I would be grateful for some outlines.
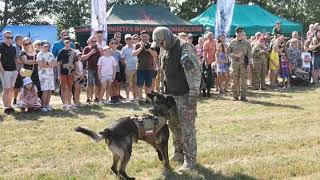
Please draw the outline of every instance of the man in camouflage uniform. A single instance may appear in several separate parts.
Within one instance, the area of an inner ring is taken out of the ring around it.
[[[239,100],[239,95],[241,101],[247,101],[247,97],[246,99],[247,93],[247,87],[248,71],[250,67],[251,65],[252,67],[252,55],[250,43],[245,39],[244,38],[244,32],[242,28],[237,26],[236,31],[236,38],[230,41],[230,43],[227,49],[227,54],[229,57],[231,61],[231,77],[233,82],[232,87],[232,91],[234,100],[237,101]]]
[[[196,135],[195,120],[197,113],[197,99],[199,92],[201,77],[200,66],[197,57],[196,51],[193,45],[184,41],[179,40],[168,28],[162,27],[157,27],[153,33],[153,42],[151,46],[152,48],[159,47],[161,48],[160,53],[160,58],[164,76],[164,93],[167,94],[173,95],[175,99],[177,107],[178,117],[176,122],[169,122],[169,126],[173,134],[174,145],[175,151],[173,160],[182,160],[183,156],[183,165],[179,168],[179,172],[183,172],[193,170],[197,162],[197,148]]]
[[[252,85],[254,90],[259,90],[261,87],[261,90],[265,90],[266,87],[265,80],[267,72],[267,65],[269,56],[269,52],[267,47],[265,43],[265,38],[263,37],[261,37],[254,45],[252,49],[253,63],[253,70]]]

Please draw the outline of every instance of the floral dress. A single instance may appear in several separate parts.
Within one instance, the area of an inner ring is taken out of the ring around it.
[[[38,70],[39,77],[41,89],[41,91],[44,91],[55,90],[54,75],[54,69],[52,68],[43,68],[39,67]],[[39,52],[37,56],[37,60],[39,60],[43,62],[44,63],[51,63],[55,61],[53,54],[49,52],[45,53],[43,52]]]
[[[40,108],[41,106],[41,102],[40,98],[39,98],[37,93],[38,93],[37,87],[33,85],[34,86],[30,89],[32,90],[27,90],[24,86],[22,89],[20,93],[20,97],[17,103],[18,107],[23,108]]]

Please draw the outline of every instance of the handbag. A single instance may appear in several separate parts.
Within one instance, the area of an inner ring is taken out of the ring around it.
[[[23,66],[20,71],[20,75],[23,77],[31,77],[34,69],[34,63],[32,69],[32,70],[24,68]],[[35,61],[35,58],[34,59]]]

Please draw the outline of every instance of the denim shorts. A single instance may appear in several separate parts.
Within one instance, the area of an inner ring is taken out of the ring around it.
[[[152,82],[154,71],[152,70],[137,70],[137,85],[140,89],[145,83],[146,87],[150,87],[152,86]]]
[[[313,65],[313,69],[318,70],[320,69],[320,56],[315,56],[314,59]]]
[[[100,80],[99,82],[97,71],[93,70],[88,70],[88,75],[87,82],[89,86],[95,86],[93,85],[98,86],[100,85]]]

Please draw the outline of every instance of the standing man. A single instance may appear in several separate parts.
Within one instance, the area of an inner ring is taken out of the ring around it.
[[[18,63],[17,66],[18,73],[14,88],[13,103],[13,105],[16,105],[17,101],[17,98],[20,91],[23,85],[23,79],[21,75],[19,73],[21,69],[23,66],[23,64],[21,63]],[[19,61],[20,62],[20,57],[19,59],[22,50],[23,42],[22,44],[23,36],[21,35],[16,35],[15,38],[15,45],[17,57]]]
[[[247,97],[246,99],[247,93],[247,87],[248,71],[252,65],[252,54],[251,49],[250,42],[245,39],[244,38],[244,32],[242,28],[237,26],[236,31],[236,38],[230,41],[230,43],[227,49],[227,53],[231,61],[231,75],[233,82],[232,86],[232,90],[234,101],[238,101],[240,95],[240,100],[243,101],[247,101]]]
[[[130,90],[132,93],[134,98],[136,98],[137,93],[136,86],[136,71],[138,59],[136,55],[134,53],[133,55],[134,48],[131,34],[126,34],[125,37],[126,46],[122,48],[121,55],[122,63],[124,60],[126,67],[125,65],[126,85],[126,96],[127,100],[130,100],[129,96]]]
[[[144,29],[142,32],[141,30],[140,36],[141,42],[136,45],[135,50],[134,52],[133,50],[133,55],[138,57],[137,72],[137,92],[139,103],[142,99],[142,90],[145,84],[146,88],[146,95],[151,94],[152,88],[152,84],[154,69],[154,59],[157,58],[157,52],[154,50],[150,48],[149,35]]]
[[[98,77],[98,71],[97,73],[98,65],[97,67],[98,61],[99,57],[100,59],[101,54],[98,48],[97,43],[97,38],[94,36],[92,36],[88,39],[89,45],[84,48],[82,57],[81,58],[83,61],[87,61],[88,66],[87,68],[88,72],[87,85],[87,103],[91,103],[93,100],[93,94],[95,98],[94,101],[97,102],[99,101],[98,98],[100,95],[100,81]]]
[[[265,78],[267,73],[267,65],[269,56],[269,52],[266,44],[265,43],[265,39],[264,37],[260,37],[260,39],[254,44],[252,49],[253,63],[253,70],[252,85],[254,90],[259,90],[261,87],[261,90],[266,90]]]
[[[12,107],[12,101],[14,90],[13,90],[16,80],[18,73],[16,66],[16,64],[17,60],[18,62],[16,49],[12,44],[13,37],[12,32],[8,31],[4,31],[3,36],[4,42],[0,44],[0,76],[3,89],[3,93],[2,97],[4,106],[4,113],[9,114],[14,112],[15,111]]]
[[[66,30],[62,30],[60,34],[60,40],[56,41],[53,45],[52,50],[52,55],[53,53],[54,57],[57,57],[60,50],[63,49],[65,45],[64,42],[65,37],[68,37],[69,35],[68,31]],[[69,42],[71,43],[70,46],[71,48],[75,48],[75,46],[73,42]]]
[[[206,86],[207,84],[207,97],[210,97],[210,92],[212,85],[213,80],[212,65],[215,61],[215,56],[217,43],[216,40],[215,40],[212,32],[208,32],[208,40],[204,43],[203,47],[204,53],[205,66],[208,78],[207,79]]]
[[[169,126],[173,134],[175,152],[174,155],[180,154],[181,157],[184,157],[183,161],[184,161],[183,165],[179,168],[179,172],[182,172],[194,170],[197,163],[197,146],[196,135],[195,120],[197,113],[197,100],[199,93],[201,78],[200,66],[197,58],[197,54],[194,46],[189,43],[185,42],[174,35],[168,28],[162,27],[157,27],[153,32],[153,41],[151,48],[161,47],[161,51],[160,56],[164,73],[164,93],[173,95],[176,102],[178,114],[178,122],[171,122]]]

